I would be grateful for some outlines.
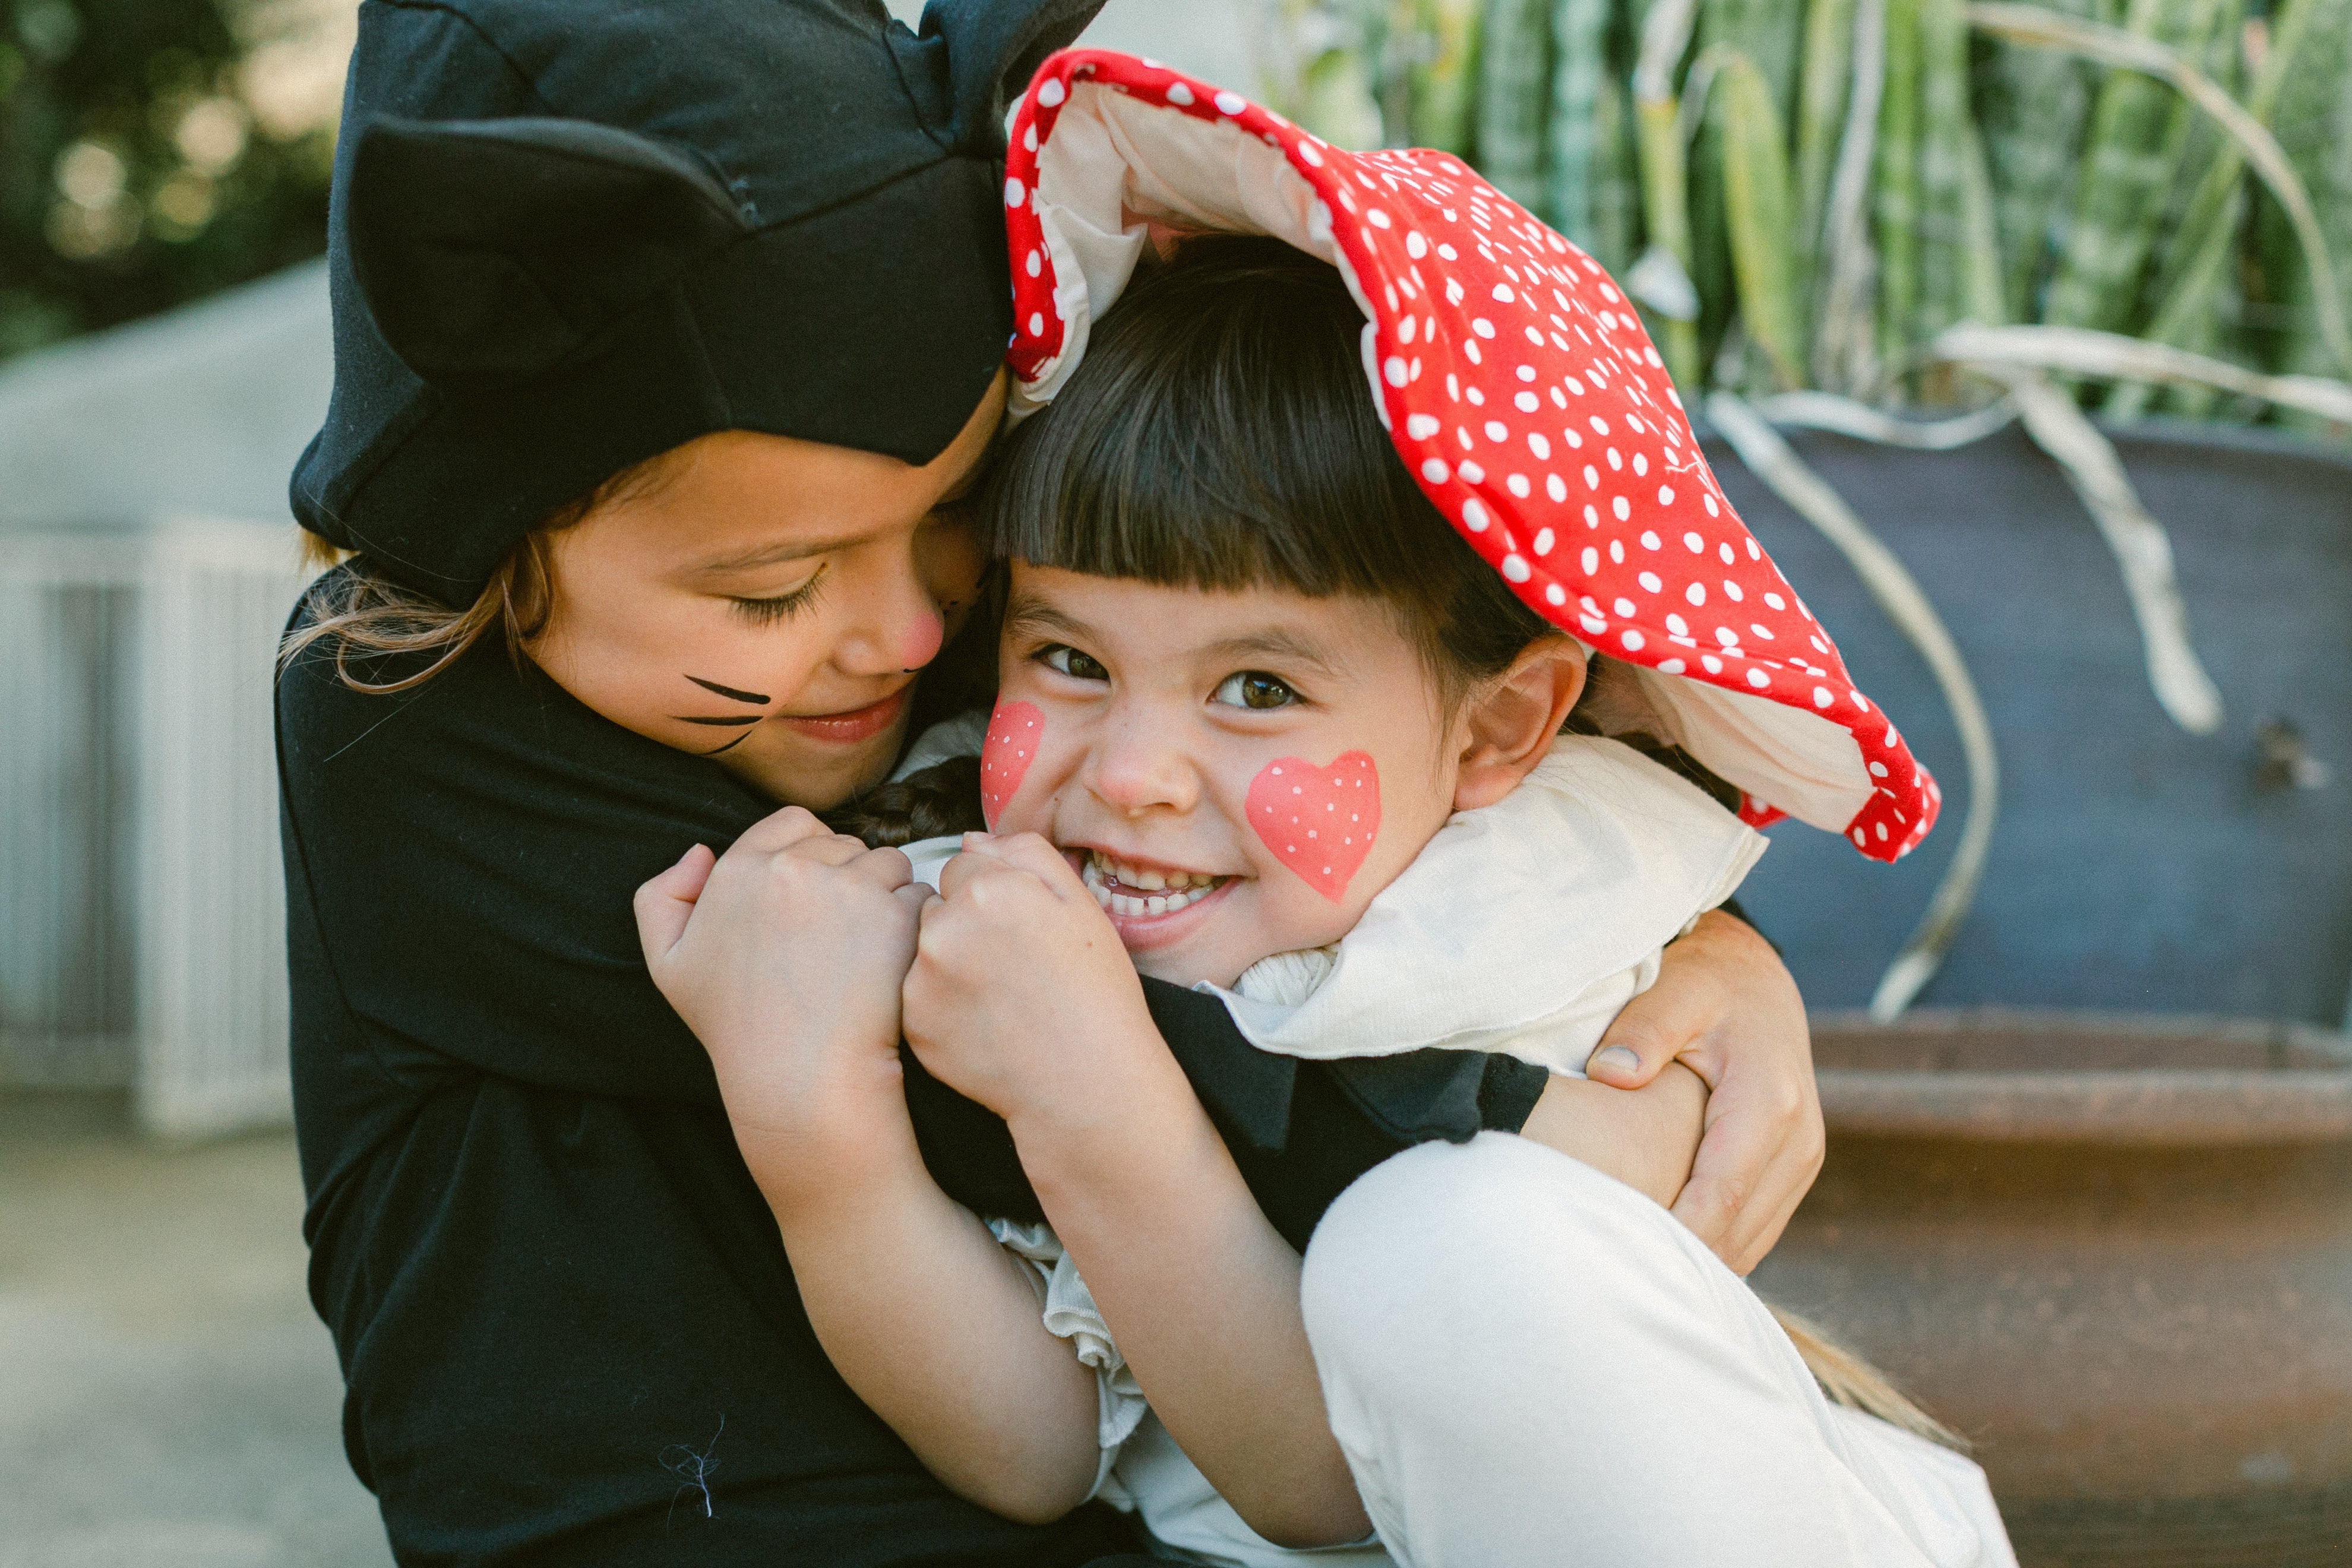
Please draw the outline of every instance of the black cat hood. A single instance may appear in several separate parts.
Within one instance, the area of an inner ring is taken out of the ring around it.
[[[1002,202],[1004,111],[1041,58],[1076,35],[1101,0],[931,0],[917,35],[874,0],[366,0],[349,80],[329,236],[337,375],[328,418],[293,474],[291,505],[303,525],[446,603],[468,604],[511,546],[552,510],[637,461],[718,430],[745,428],[929,462],[963,427],[1001,362],[1013,326]]]

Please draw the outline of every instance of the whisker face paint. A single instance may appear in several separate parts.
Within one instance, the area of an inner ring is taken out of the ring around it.
[[[764,715],[752,715],[718,717],[670,716],[677,721],[701,726],[730,727],[748,726],[761,722]]]
[[[685,679],[710,692],[731,700],[764,706],[772,700],[769,695],[756,693],[729,687],[698,677],[686,674]]]
[[[1283,865],[1331,901],[1338,903],[1371,847],[1381,821],[1379,783],[1372,757],[1358,750],[1341,754],[1325,768],[1288,756],[1270,763],[1253,779],[1245,800],[1250,826]]]
[[[745,733],[738,736],[725,744],[702,753],[706,756],[716,756],[728,752],[751,737],[748,730]]]
[[[984,818],[992,830],[1004,806],[1018,790],[1042,739],[1042,711],[1034,704],[1024,701],[1000,703],[994,710],[983,744],[981,765],[981,787]]]

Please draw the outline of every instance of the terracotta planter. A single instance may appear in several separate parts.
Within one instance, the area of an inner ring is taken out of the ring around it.
[[[2001,753],[2002,810],[1974,911],[1920,1005],[1937,1010],[1889,1031],[1825,1024],[1817,1037],[1832,1142],[1825,1174],[1759,1284],[1841,1330],[1976,1437],[2028,1564],[2352,1566],[2352,1062],[2342,1029],[2352,975],[2352,455],[2260,433],[2147,426],[2116,434],[2119,452],[2149,511],[2169,529],[2194,642],[2227,707],[2216,733],[2186,734],[2156,704],[2116,564],[2055,466],[2014,429],[1953,453],[1899,452],[1828,435],[1794,435],[1792,444],[1904,560],[1944,616],[1978,683]],[[1830,835],[1782,832],[1741,893],[1818,1010],[1861,1007],[1923,910],[1954,849],[1969,792],[1955,729],[1926,666],[1877,612],[1843,561],[1717,445],[1709,447],[1728,494],[1947,789],[1947,826],[1895,868],[1870,866]],[[2282,770],[2273,741],[2290,728],[2309,766]]]
[[[2352,1563],[2352,1057],[2340,1035],[2291,1026],[1983,1011],[1916,1016],[1888,1029],[1824,1018],[1815,1037],[1832,1148],[1821,1182],[1755,1282],[1769,1298],[1815,1317],[1876,1360],[1938,1415],[1974,1438],[2028,1568],[2184,1565],[2308,1568]]]

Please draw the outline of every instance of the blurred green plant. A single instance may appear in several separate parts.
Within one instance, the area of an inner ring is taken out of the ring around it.
[[[1585,247],[1627,283],[1686,395],[1717,386],[1757,396],[1819,389],[1898,409],[1986,402],[2007,385],[1947,353],[1954,328],[2020,325],[2084,330],[2185,351],[2200,364],[2234,367],[2228,383],[2134,379],[2125,342],[2086,371],[2081,339],[2069,340],[2066,381],[2094,410],[2124,419],[2159,411],[2239,421],[2268,417],[2342,435],[2341,424],[2245,392],[2280,375],[2352,375],[2352,0],[2050,0],[2044,5],[1891,0],[1260,0],[1274,38],[1265,89],[1277,106],[1341,144],[1436,145],[1468,156],[1504,190]]]
[[[352,7],[348,0],[0,0],[0,358],[174,306],[316,254],[323,247],[334,122]]]

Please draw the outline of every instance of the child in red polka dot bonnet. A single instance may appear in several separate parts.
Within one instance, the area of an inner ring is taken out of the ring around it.
[[[1927,826],[1932,790],[1715,491],[1643,337],[1606,279],[1448,159],[1332,150],[1231,94],[1119,56],[1064,54],[1100,0],[929,0],[911,26],[874,0],[371,0],[360,5],[328,226],[335,390],[289,494],[323,570],[287,629],[277,688],[294,1091],[315,1302],[341,1352],[345,1445],[401,1562],[871,1568],[1132,1568],[1139,1549],[1245,1563],[1316,1547],[1354,1563],[1962,1563],[1990,1553],[1963,1462],[1829,1410],[1788,1339],[1730,1272],[1768,1249],[1820,1162],[1801,1001],[1765,941],[1715,902],[1755,852],[1748,826],[1609,733],[1644,733],[1728,782],[1749,824],[1780,808],[1891,858]],[[996,826],[946,868],[944,899],[815,814],[916,796],[895,838]],[[1244,237],[1143,256],[1154,228]],[[1575,1077],[1594,1026],[1623,1002],[1593,1075]]]
[[[1547,1238],[1461,1338],[1528,1331],[1508,1379],[1430,1363],[1428,1329],[1383,1317],[1381,1251],[1317,1239],[1303,1288],[1323,1395],[1376,1534],[1312,1554],[1346,1563],[1547,1563],[1561,1457],[1717,1443],[1726,1456],[1686,1555],[1649,1556],[1661,1536],[1629,1522],[1612,1561],[1990,1564],[2013,1562],[1981,1473],[1873,1372],[1775,1315],[1667,1215],[1702,1135],[1707,1087],[1682,1065],[1630,1093],[1584,1077],[1610,1020],[1659,975],[1664,946],[1727,899],[1766,847],[1754,825],[1787,811],[1890,858],[1933,820],[1934,788],[1723,500],[1641,327],[1602,272],[1448,157],[1341,153],[1244,101],[1139,60],[1087,52],[1049,60],[1017,117],[1011,177],[1019,414],[982,498],[982,531],[1002,563],[998,703],[924,734],[860,822],[868,841],[898,843],[942,897],[927,908],[904,1020],[919,1056],[942,1023],[1005,1002],[987,973],[1006,927],[1067,959],[1034,1028],[1082,1027],[1114,963],[1214,997],[1263,1053],[1330,1062],[1457,1049],[1514,1056],[1553,1075],[1521,1139],[1484,1133],[1468,1147],[1528,1167],[1559,1222],[1512,1215],[1513,1236]],[[1091,1380],[1069,1384],[1068,1419],[1095,1432],[1094,1472],[1071,1485],[1139,1512],[1159,1547],[1187,1561],[1261,1565],[1301,1557],[1255,1533],[1183,1451],[1184,1380],[1125,1360],[1076,1262],[1050,1227],[995,1220],[990,1230],[1026,1268],[972,1289],[1029,1292]],[[1611,1321],[1718,1347],[1672,1386],[1612,1384],[1610,1346],[1579,1340],[1598,1256],[1622,1298]],[[1449,1181],[1442,1144],[1364,1177],[1324,1223],[1412,1227],[1415,1171]],[[1531,1455],[1518,1509],[1448,1510],[1449,1474],[1517,1461]],[[1439,1384],[1433,1420],[1397,1423],[1399,1376]],[[1414,1247],[1485,1247],[1448,1222]]]

